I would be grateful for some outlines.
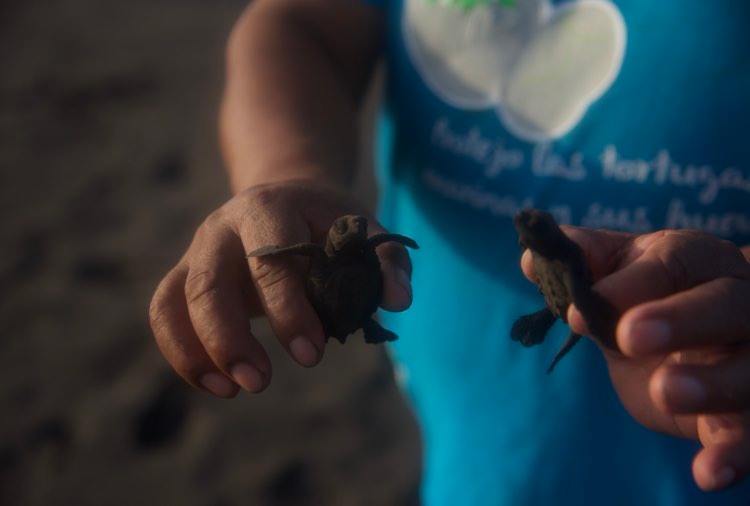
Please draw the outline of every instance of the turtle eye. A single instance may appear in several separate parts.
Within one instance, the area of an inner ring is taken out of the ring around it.
[[[338,233],[342,234],[347,232],[348,228],[348,224],[344,221],[337,221],[335,224],[335,228]]]

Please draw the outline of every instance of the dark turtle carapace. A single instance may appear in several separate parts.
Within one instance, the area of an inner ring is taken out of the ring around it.
[[[398,234],[379,234],[367,237],[367,219],[358,215],[345,215],[336,219],[329,231],[325,246],[313,243],[301,243],[285,247],[271,246],[262,247],[250,253],[248,257],[291,255],[302,255],[310,257],[306,286],[307,294],[320,319],[327,337],[333,337],[343,343],[348,335],[362,327],[366,343],[379,343],[396,340],[397,336],[379,325],[372,317],[382,299],[383,283],[380,263],[375,251],[376,247],[384,242],[395,241],[412,248],[419,248],[414,240]]]
[[[585,255],[579,246],[565,235],[549,213],[535,209],[523,209],[514,216],[514,223],[522,246],[531,250],[532,260],[540,291],[544,297],[546,307],[536,312],[519,318],[511,328],[511,338],[520,342],[525,346],[532,346],[543,342],[550,328],[558,317],[567,323],[567,309],[572,302],[581,312],[591,333],[605,340],[612,340],[617,319],[617,311],[608,301],[591,289],[592,279]],[[577,343],[582,335],[572,332],[553,359],[547,372],[551,372],[560,359]]]

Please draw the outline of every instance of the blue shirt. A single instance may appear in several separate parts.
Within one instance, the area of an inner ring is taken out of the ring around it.
[[[520,251],[510,218],[520,207],[547,208],[563,223],[641,233],[662,228],[699,228],[745,245],[750,243],[750,128],[750,64],[750,4],[741,0],[718,2],[577,0],[568,2],[533,0],[474,1],[397,0],[381,2],[387,21],[387,97],[380,133],[381,219],[390,229],[414,237],[422,247],[413,254],[414,305],[405,313],[381,315],[385,325],[402,337],[393,347],[395,361],[423,429],[425,452],[423,499],[427,505],[643,504],[648,505],[750,504],[750,482],[722,493],[702,493],[693,482],[690,464],[699,444],[645,430],[626,413],[613,391],[603,359],[592,343],[585,339],[546,377],[545,370],[568,331],[560,324],[541,346],[527,350],[508,338],[514,319],[543,306],[536,287],[523,278],[518,265]]]

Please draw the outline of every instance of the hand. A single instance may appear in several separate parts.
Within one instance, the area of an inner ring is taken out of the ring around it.
[[[639,236],[566,227],[565,232],[582,247],[588,259],[595,280],[594,289],[618,308],[621,314],[615,335],[620,352],[602,346],[612,381],[624,406],[635,419],[651,429],[682,437],[700,440],[703,447],[693,461],[693,474],[698,486],[705,490],[720,489],[738,482],[750,472],[750,264],[739,248],[715,237],[691,231],[663,231]],[[587,330],[581,314],[571,305],[567,317],[573,330],[586,336]],[[524,272],[533,280],[530,256],[526,254],[522,261]]]
[[[266,351],[254,336],[249,324],[249,317],[265,314],[276,337],[299,364],[310,368],[321,360],[326,341],[320,321],[305,294],[304,259],[298,257],[274,258],[246,258],[246,253],[264,245],[289,245],[301,242],[316,242],[324,239],[333,220],[342,214],[360,214],[368,217],[369,235],[386,232],[364,208],[339,189],[309,181],[297,181],[253,187],[240,193],[208,217],[198,229],[191,245],[176,267],[169,272],[156,290],[150,309],[151,325],[160,350],[179,375],[191,384],[221,397],[233,397],[241,387],[254,393],[266,388],[271,376],[271,365]],[[394,311],[405,310],[411,303],[410,277],[411,267],[407,251],[398,243],[386,243],[377,248],[384,276],[383,308]]]

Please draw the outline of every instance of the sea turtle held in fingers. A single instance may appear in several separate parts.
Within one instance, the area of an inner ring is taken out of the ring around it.
[[[524,209],[515,214],[514,223],[522,246],[531,250],[532,260],[540,291],[544,296],[546,307],[537,312],[518,318],[511,330],[511,337],[526,346],[532,346],[541,343],[558,317],[567,323],[567,309],[572,302],[581,312],[591,333],[607,342],[612,342],[618,315],[616,309],[605,299],[591,288],[592,278],[584,253],[579,246],[565,235],[549,213],[535,209]],[[582,336],[572,331],[547,369],[550,373],[564,355],[568,353]]]
[[[301,243],[286,247],[270,246],[262,247],[248,254],[248,257],[259,257],[289,255],[302,255],[311,257],[306,282],[307,294],[320,319],[327,337],[332,337],[344,343],[348,335],[362,327],[366,343],[379,343],[396,340],[397,336],[379,325],[372,317],[381,301],[383,292],[383,280],[380,263],[375,250],[378,245],[386,242],[395,241],[412,248],[419,248],[415,241],[402,235],[386,233],[367,237],[367,219],[358,215],[345,215],[336,219],[329,231],[325,246],[313,243]]]

